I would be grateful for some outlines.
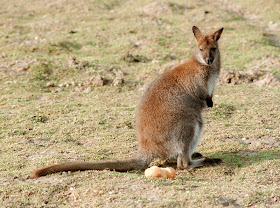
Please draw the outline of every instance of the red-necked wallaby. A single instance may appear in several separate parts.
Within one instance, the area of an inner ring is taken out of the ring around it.
[[[202,134],[203,123],[202,110],[207,106],[212,107],[213,104],[212,99],[213,92],[220,70],[220,54],[218,46],[218,41],[221,35],[223,28],[209,35],[203,35],[197,27],[194,25],[192,29],[198,46],[195,49],[194,54],[188,61],[162,74],[159,78],[152,82],[141,98],[137,109],[136,118],[136,128],[139,148],[137,157],[132,159],[86,162],[69,162],[48,166],[34,171],[32,178],[35,178],[60,171],[101,170],[106,169],[120,171],[138,170],[147,168],[154,158],[159,158],[167,160],[172,159],[177,160],[177,168],[182,169],[199,167],[209,163],[218,163],[222,160],[213,158],[202,158],[194,160],[191,157],[199,142]]]

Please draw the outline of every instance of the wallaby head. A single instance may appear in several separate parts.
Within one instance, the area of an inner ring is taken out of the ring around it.
[[[195,55],[197,59],[201,64],[206,65],[212,65],[216,60],[219,55],[218,42],[219,39],[223,31],[223,28],[222,28],[215,32],[209,35],[203,35],[201,31],[195,26],[194,25],[192,29],[195,37],[196,38],[197,46],[195,50]]]

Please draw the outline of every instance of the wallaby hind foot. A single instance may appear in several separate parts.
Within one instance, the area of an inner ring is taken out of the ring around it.
[[[191,162],[185,163],[181,160],[183,159],[181,157],[179,160],[178,158],[179,165],[177,162],[177,168],[182,170],[185,169],[192,169],[199,168],[205,166],[212,166],[218,164],[220,164],[222,161],[222,159],[218,158],[202,158],[189,161]]]

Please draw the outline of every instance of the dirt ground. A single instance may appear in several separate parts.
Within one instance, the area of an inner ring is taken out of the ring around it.
[[[280,2],[273,0],[219,0],[215,1],[205,0],[194,1],[172,0],[157,1],[153,0],[134,1],[130,0],[58,0],[54,1],[14,0],[2,0],[0,10],[0,182],[0,207],[239,207],[280,207],[280,35]],[[146,178],[141,170],[122,173],[111,171],[92,171],[59,173],[36,179],[29,178],[34,169],[58,162],[82,160],[86,161],[134,157],[137,152],[137,141],[135,131],[135,110],[139,98],[150,82],[160,74],[189,58],[192,54],[195,42],[191,29],[194,24],[205,32],[212,32],[224,26],[224,31],[219,41],[222,60],[222,71],[213,97],[214,107],[204,111],[205,125],[203,139],[197,151],[206,156],[222,158],[223,163],[215,166],[199,168],[192,172],[177,170],[175,180],[167,180]]]

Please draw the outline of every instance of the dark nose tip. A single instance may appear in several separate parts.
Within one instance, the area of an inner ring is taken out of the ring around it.
[[[207,65],[208,64],[212,64],[213,63],[213,59],[211,58],[206,58]]]

